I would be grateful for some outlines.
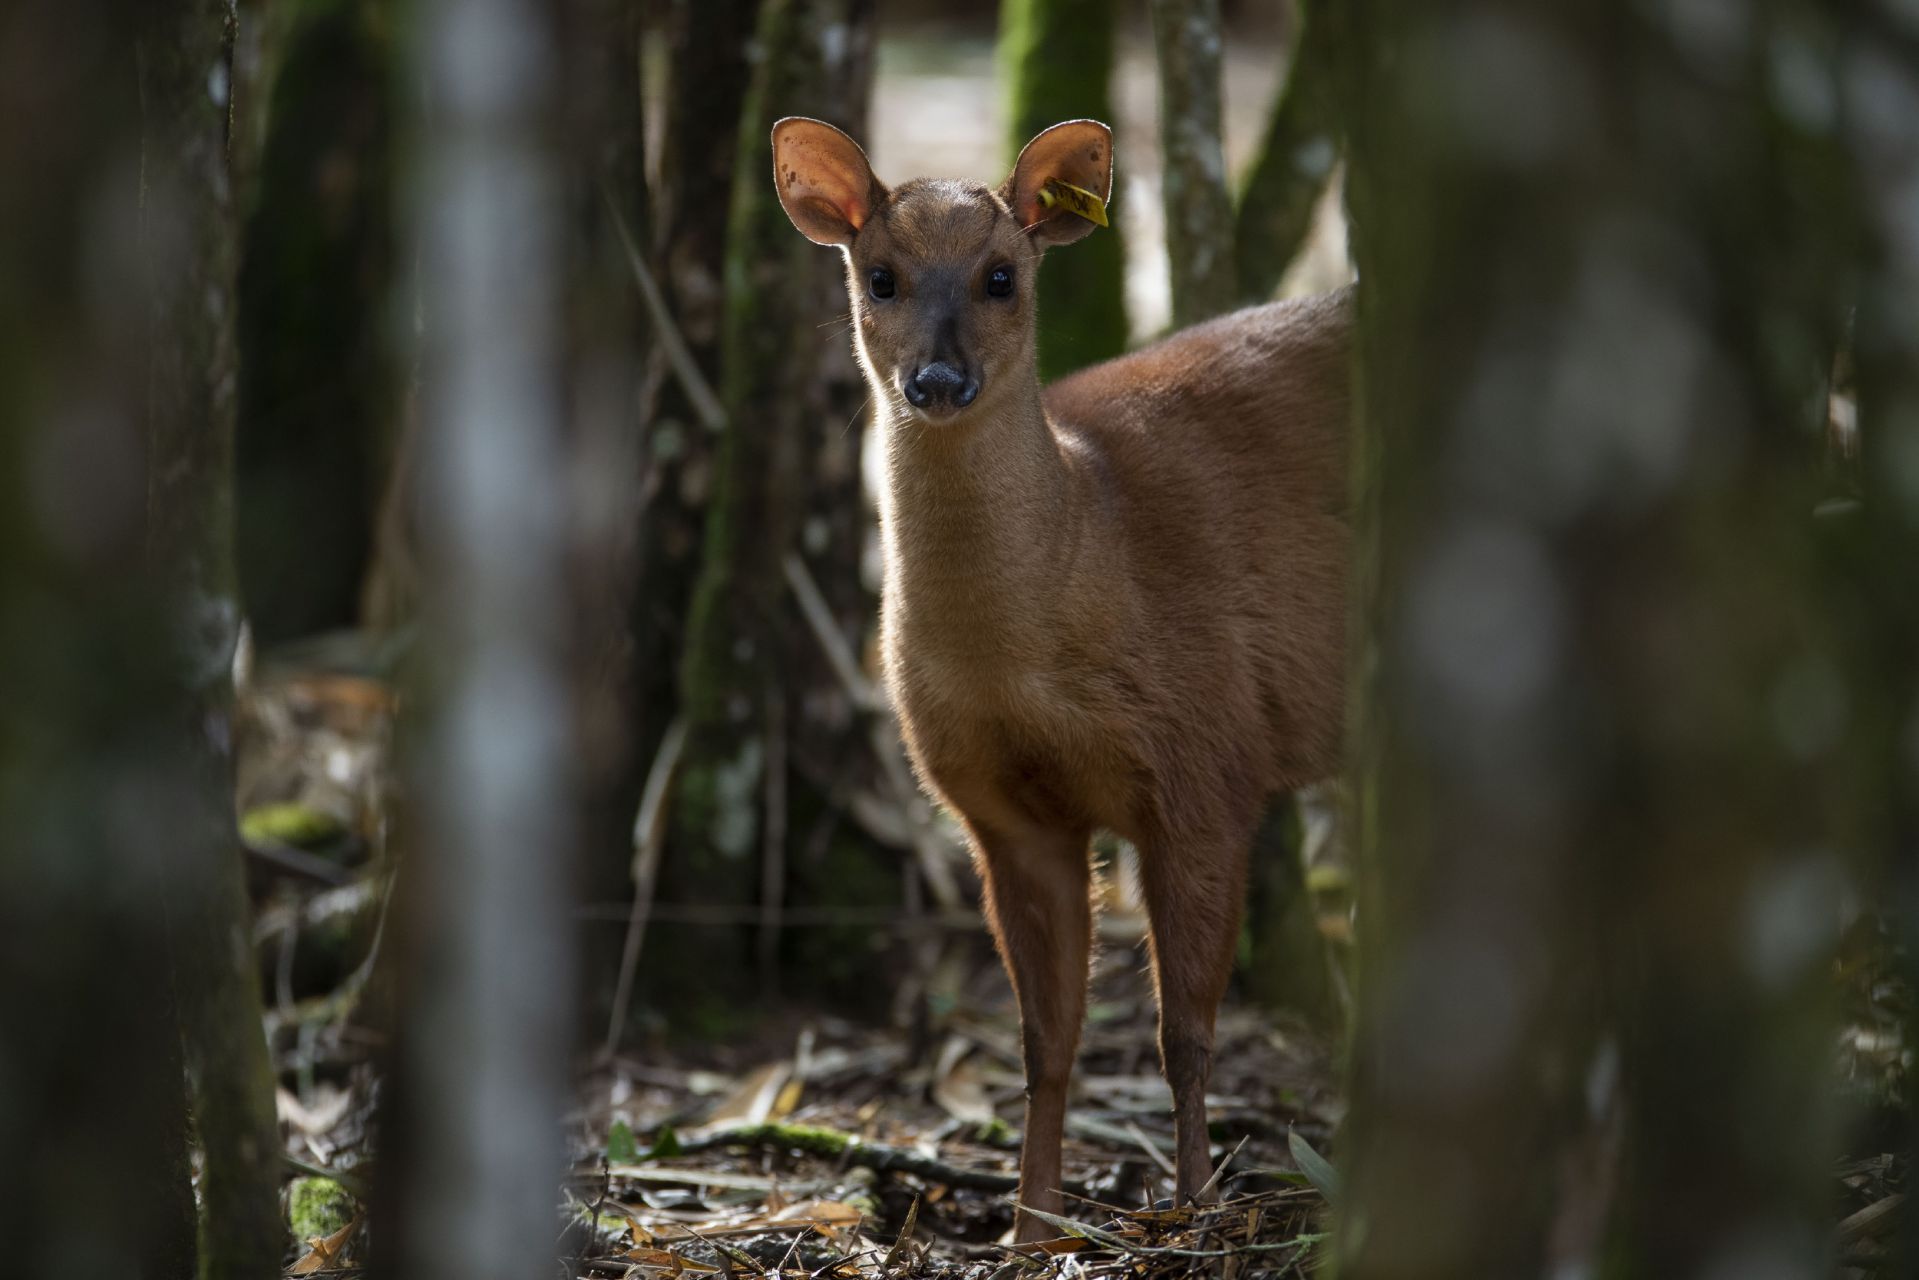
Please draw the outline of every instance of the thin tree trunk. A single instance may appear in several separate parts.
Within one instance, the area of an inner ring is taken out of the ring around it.
[[[419,465],[424,549],[435,594],[425,607],[427,653],[412,705],[419,736],[410,744],[412,814],[396,919],[398,1037],[384,1110],[377,1268],[386,1276],[530,1277],[551,1272],[574,976],[570,916],[577,789],[567,659],[566,518],[571,493],[562,444],[561,179],[556,163],[557,41],[549,7],[531,0],[422,0],[417,49],[428,109],[415,145],[424,339]]]
[[[1826,762],[1780,719],[1781,692],[1832,662],[1832,635],[1813,607],[1809,522],[1816,474],[1799,407],[1815,352],[1790,345],[1823,329],[1825,300],[1794,293],[1808,242],[1832,233],[1769,164],[1768,83],[1757,62],[1721,65],[1713,93],[1701,94],[1663,35],[1598,0],[1499,14],[1409,0],[1373,0],[1341,10],[1361,284],[1358,604],[1353,829],[1362,868],[1360,1020],[1354,1052],[1339,1273],[1350,1280],[1538,1275],[1603,1266],[1608,1275],[1826,1274],[1832,1110],[1826,1099],[1832,1027],[1827,966],[1841,875],[1808,785]],[[1594,1105],[1624,1120],[1619,1164],[1582,1191],[1562,1175]],[[1565,1225],[1583,1208],[1599,1226],[1569,1240]],[[1759,48],[1783,37],[1784,26],[1754,31]]]
[[[1232,205],[1227,186],[1221,131],[1222,92],[1221,85],[1222,35],[1218,0],[1150,0],[1159,71],[1160,131],[1166,242],[1171,273],[1172,325],[1178,329],[1232,309],[1236,297]]]
[[[1006,0],[1001,4],[997,57],[1008,94],[1007,171],[1025,143],[1048,126],[1085,117],[1113,123],[1112,88],[1116,8],[1114,0]],[[1123,288],[1123,246],[1117,218],[1112,227],[1045,261],[1040,274],[1038,302],[1038,367],[1043,382],[1124,352],[1129,336]]]
[[[171,873],[165,761],[179,758],[166,657],[153,638],[161,604],[145,562],[145,479],[149,317],[140,272],[141,102],[134,36],[147,6],[127,0],[29,0],[0,9],[0,45],[36,71],[10,84],[11,108],[0,116],[0,171],[32,178],[0,184],[0,277],[8,282],[0,339],[0,553],[0,669],[10,673],[0,719],[0,1025],[7,1028],[0,1128],[24,1164],[0,1202],[8,1270],[41,1277],[113,1271],[154,1280],[190,1280],[196,1264],[182,1069],[161,892]]]
[[[1296,0],[1294,36],[1286,79],[1276,98],[1262,145],[1239,197],[1235,220],[1234,244],[1238,298],[1243,304],[1270,300],[1311,230],[1317,205],[1338,160],[1341,143],[1338,127],[1336,82],[1338,53],[1329,38],[1337,26],[1320,15],[1327,0]]]
[[[271,1066],[265,1041],[233,796],[231,671],[241,618],[233,564],[233,459],[237,234],[228,163],[232,81],[232,12],[217,0],[199,0],[153,10],[139,46],[145,119],[142,233],[152,329],[148,431],[148,553],[167,604],[162,642],[173,673],[172,721],[180,744],[176,807],[163,838],[176,842],[176,867],[165,894],[178,975],[179,1012],[199,1146],[202,1151],[202,1277],[277,1276],[286,1242],[278,1210],[279,1140]]]
[[[802,823],[781,812],[788,839],[772,850],[763,847],[768,761],[787,755],[769,741],[770,725],[800,723],[803,704],[840,748],[816,741],[812,752],[820,761],[866,756],[851,708],[837,685],[807,678],[825,667],[794,607],[782,562],[789,550],[804,549],[845,621],[858,588],[859,532],[843,509],[856,491],[859,400],[850,400],[851,372],[840,359],[829,377],[828,342],[815,317],[843,275],[835,258],[793,234],[765,173],[771,164],[764,140],[778,116],[805,113],[861,133],[871,76],[873,0],[768,0],[756,42],[768,52],[747,102],[730,230],[723,396],[728,414],[685,655],[682,706],[689,722],[661,896],[668,901],[744,905],[759,898],[763,880],[755,855],[783,857],[817,826],[820,799]],[[735,938],[708,931],[702,953],[715,958],[695,976],[676,974],[676,1002],[736,999],[753,988],[753,941],[743,928]],[[868,865],[815,878],[835,902],[857,902],[875,890],[884,902],[897,876],[875,871],[870,846],[852,854]]]

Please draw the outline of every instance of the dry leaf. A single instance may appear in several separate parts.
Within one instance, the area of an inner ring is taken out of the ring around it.
[[[324,1238],[308,1238],[309,1252],[294,1263],[287,1274],[293,1275],[305,1275],[336,1268],[342,1261],[347,1244],[361,1222],[357,1213],[348,1224],[332,1235]]]
[[[962,1037],[949,1035],[938,1060],[931,1092],[932,1099],[949,1115],[963,1123],[977,1125],[989,1123],[995,1118],[995,1111],[987,1095],[979,1071],[966,1057],[972,1045]]]
[[[790,1062],[780,1061],[767,1064],[749,1073],[721,1103],[696,1132],[709,1132],[729,1127],[766,1123],[793,1071]]]

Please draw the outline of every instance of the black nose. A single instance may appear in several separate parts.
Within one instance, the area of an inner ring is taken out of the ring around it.
[[[947,362],[934,362],[923,367],[906,382],[904,389],[907,399],[916,407],[925,408],[935,403],[956,408],[963,408],[972,403],[979,391],[978,382]]]

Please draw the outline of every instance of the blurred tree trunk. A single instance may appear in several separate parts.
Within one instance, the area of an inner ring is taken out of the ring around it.
[[[32,179],[0,183],[0,271],[8,302],[0,316],[0,596],[0,666],[9,676],[0,708],[0,1007],[6,1087],[0,1091],[0,1129],[24,1166],[0,1201],[8,1270],[35,1277],[110,1272],[155,1280],[189,1280],[197,1262],[182,1067],[164,915],[154,908],[174,868],[170,784],[180,756],[169,655],[152,641],[162,606],[146,561],[145,474],[151,322],[142,276],[140,65],[134,43],[148,6],[128,0],[30,0],[0,8],[0,46],[35,69],[9,83],[10,110],[0,115],[0,170]]]
[[[1114,61],[1115,0],[1006,0],[1001,4],[997,57],[1009,97],[1006,164],[1009,172],[1021,148],[1040,131],[1064,121],[1089,118],[1110,124],[1114,118],[1110,86]],[[1125,309],[1123,247],[1116,218],[1111,228],[1047,259],[1041,271],[1038,300],[1038,367],[1043,382],[1124,352],[1129,336]]]
[[[1159,70],[1159,105],[1163,200],[1171,283],[1173,328],[1181,328],[1230,310],[1235,300],[1232,203],[1227,186],[1221,134],[1221,27],[1218,0],[1150,0]]]
[[[1764,60],[1674,40],[1673,30],[1604,1],[1500,9],[1372,0],[1339,11],[1361,299],[1354,824],[1362,871],[1360,1002],[1344,1160],[1343,1278],[1516,1276],[1604,1265],[1607,1275],[1825,1275],[1831,1153],[1829,959],[1841,879],[1819,806],[1806,797],[1831,753],[1794,701],[1833,661],[1830,625],[1814,609],[1810,522],[1817,466],[1803,407],[1829,314],[1802,274],[1831,232],[1772,168],[1775,145],[1797,126],[1774,114]],[[1565,1173],[1581,1145],[1604,1147],[1593,1110],[1625,1118],[1618,1164],[1582,1181]],[[1783,5],[1751,33],[1754,48],[1777,48],[1818,10]]]
[[[255,639],[265,644],[358,624],[382,481],[394,444],[398,390],[392,364],[393,204],[391,190],[393,93],[390,16],[375,0],[330,3],[296,0],[251,20],[249,26],[276,28],[262,39],[255,86],[271,103],[246,107],[239,136],[262,141],[250,202],[239,206],[245,237],[239,296],[240,357],[237,520],[241,588]]]
[[[1339,52],[1329,39],[1337,25],[1318,16],[1328,0],[1295,0],[1296,20],[1286,79],[1276,98],[1261,147],[1240,194],[1235,219],[1234,244],[1238,301],[1251,304],[1270,300],[1312,227],[1315,210],[1339,156],[1336,79]]]
[[[898,859],[846,834],[833,839],[833,799],[801,785],[810,773],[870,758],[846,692],[828,674],[817,643],[793,603],[784,562],[789,552],[801,553],[853,649],[871,608],[860,585],[859,416],[864,399],[839,336],[817,325],[829,295],[844,303],[841,263],[794,234],[770,184],[767,138],[777,117],[805,113],[861,135],[871,85],[873,0],[768,0],[756,41],[766,52],[744,111],[731,219],[722,394],[729,423],[720,444],[702,570],[689,626],[681,703],[689,724],[660,895],[664,902],[738,907],[757,902],[764,913],[809,892],[797,873],[811,865],[819,902],[856,907],[898,902]],[[673,1002],[715,1011],[753,989],[752,932],[742,925],[703,930],[698,974],[674,973]],[[806,974],[816,990],[848,975],[848,962],[870,974],[871,947],[839,945],[821,959],[833,967]],[[871,982],[846,984],[845,991],[872,996]],[[804,747],[806,769],[788,769]]]
[[[280,1143],[234,808],[232,742],[232,662],[241,620],[234,570],[233,471],[237,225],[229,171],[233,14],[220,0],[196,0],[151,8],[140,38],[141,96],[145,111],[142,236],[151,326],[147,475],[148,555],[165,602],[163,640],[173,679],[168,716],[179,752],[172,809],[159,837],[175,844],[175,865],[165,896],[176,966],[180,1019],[202,1168],[202,1277],[277,1276],[286,1242],[278,1206]]]
[[[408,851],[394,909],[397,1027],[383,1110],[375,1273],[388,1276],[527,1277],[551,1272],[574,985],[572,899],[579,773],[569,674],[568,515],[576,500],[562,433],[566,322],[558,284],[565,257],[558,33],[553,8],[532,0],[420,0],[415,55],[425,114],[412,140],[422,302],[420,481],[422,546],[433,594],[423,604],[425,658],[410,702]]]
[[[1838,131],[1824,142],[1847,162],[1860,251],[1856,272],[1830,272],[1831,288],[1854,290],[1844,301],[1856,302],[1853,346],[1860,446],[1860,502],[1822,522],[1832,580],[1829,603],[1848,641],[1842,672],[1835,682],[1848,750],[1833,808],[1851,820],[1847,833],[1863,854],[1867,902],[1886,915],[1902,944],[1907,991],[1919,996],[1919,658],[1919,593],[1914,590],[1914,566],[1919,564],[1919,327],[1912,308],[1919,297],[1919,222],[1911,198],[1919,188],[1919,138],[1906,111],[1886,111],[1889,104],[1919,102],[1919,29],[1892,4],[1848,7],[1838,38],[1823,52],[1825,69],[1847,93]],[[1919,1160],[1919,1072],[1911,1062],[1905,1070],[1907,1189],[1901,1232],[1884,1274],[1919,1274],[1919,1199],[1909,1185]],[[1804,187],[1800,203],[1817,205],[1833,199],[1829,182]],[[1918,998],[1909,1009],[1905,1044],[1909,1054],[1919,1048]],[[1835,158],[1822,150],[1811,163],[1831,166]]]
[[[566,0],[558,7],[562,133],[567,140],[564,334],[566,435],[575,501],[569,514],[568,582],[574,631],[569,667],[575,679],[575,716],[582,773],[581,870],[586,901],[614,903],[629,893],[634,821],[647,763],[635,749],[648,715],[668,710],[642,704],[634,627],[644,603],[638,588],[641,414],[646,328],[622,233],[635,236],[646,224],[645,138],[640,66],[640,0]],[[619,932],[601,926],[586,934],[583,992],[594,1005],[602,1005],[617,970]]]

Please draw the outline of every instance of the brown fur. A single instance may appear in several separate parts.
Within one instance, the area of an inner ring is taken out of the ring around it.
[[[966,824],[987,889],[987,914],[1018,995],[1030,1095],[1021,1169],[1021,1203],[1057,1213],[1064,1102],[1083,1017],[1091,936],[1088,843],[1094,829],[1113,830],[1139,847],[1160,1005],[1162,1061],[1175,1098],[1178,1194],[1194,1196],[1210,1175],[1204,1108],[1216,1008],[1231,969],[1251,837],[1269,795],[1329,775],[1338,760],[1345,651],[1348,298],[1341,295],[1242,310],[1040,390],[1034,371],[1033,279],[1044,247],[1078,237],[1089,224],[1047,215],[1033,193],[1056,175],[1104,195],[1111,181],[1104,127],[1081,121],[1040,135],[1002,188],[920,180],[885,191],[849,139],[842,146],[812,122],[790,122],[831,177],[809,187],[807,165],[775,168],[800,229],[846,248],[860,355],[874,388],[888,468],[881,515],[886,561],[882,627],[886,675],[919,776]],[[902,380],[933,358],[958,363],[980,382],[979,398],[963,409],[914,410],[901,394]],[[801,204],[816,187],[862,194],[842,227]],[[990,298],[981,283],[996,265],[1015,269],[1015,297]],[[867,290],[875,266],[892,272],[896,296],[876,301]],[[1020,1238],[1047,1234],[1043,1223],[1021,1214]]]

